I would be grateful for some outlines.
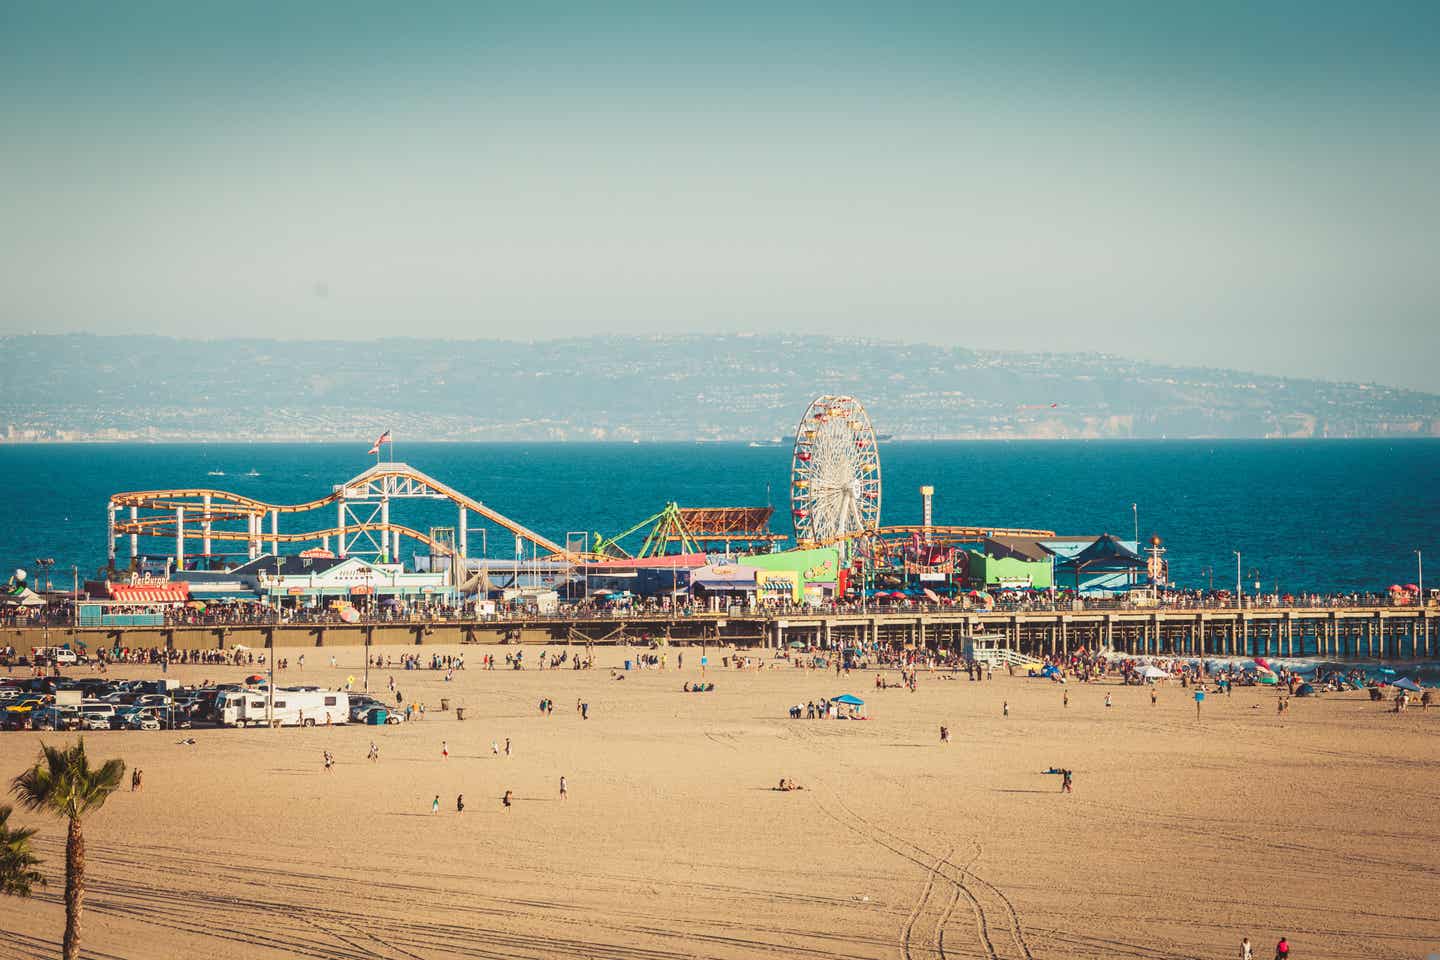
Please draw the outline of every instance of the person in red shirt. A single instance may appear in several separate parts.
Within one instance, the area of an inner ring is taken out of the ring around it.
[[[1275,956],[1276,960],[1287,960],[1290,954],[1290,947],[1286,938],[1283,936],[1278,942],[1275,949]]]

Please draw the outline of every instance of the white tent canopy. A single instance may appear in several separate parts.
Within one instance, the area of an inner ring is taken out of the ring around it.
[[[1144,679],[1164,679],[1170,676],[1168,673],[1148,663],[1139,671],[1139,675]]]
[[[18,593],[8,594],[0,594],[0,600],[8,604],[28,607],[43,606],[45,602],[41,596],[28,588],[22,588]]]

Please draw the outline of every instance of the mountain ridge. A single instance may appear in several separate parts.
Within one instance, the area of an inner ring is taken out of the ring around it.
[[[1440,436],[1440,396],[1399,388],[1143,362],[1111,354],[996,351],[814,335],[758,334],[588,337],[530,341],[399,338],[360,341],[233,338],[216,340],[86,334],[0,336],[8,372],[0,382],[0,441],[91,440],[349,440],[392,425],[416,440],[744,440],[788,436],[811,398],[822,393],[850,393],[863,400],[878,432],[904,439],[1015,439],[1377,437]]]

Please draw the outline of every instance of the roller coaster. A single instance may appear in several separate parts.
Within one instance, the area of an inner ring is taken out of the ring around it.
[[[584,554],[570,550],[403,462],[382,462],[338,486],[327,496],[297,504],[274,504],[224,490],[194,488],[125,492],[112,495],[107,505],[108,557],[111,567],[115,566],[117,539],[128,536],[132,564],[140,557],[140,536],[173,541],[176,566],[185,566],[187,540],[200,540],[200,555],[209,559],[215,541],[246,543],[249,558],[259,557],[268,541],[271,553],[278,553],[280,544],[311,544],[328,552],[333,537],[335,556],[364,556],[387,559],[399,557],[402,537],[417,541],[435,552],[467,558],[469,518],[472,513],[514,534],[518,541],[527,541],[550,559],[584,560]],[[454,541],[444,540],[392,520],[391,503],[398,500],[448,501],[458,508]],[[301,531],[280,532],[279,515],[311,513],[335,505],[336,523]],[[243,530],[224,525],[244,523]]]

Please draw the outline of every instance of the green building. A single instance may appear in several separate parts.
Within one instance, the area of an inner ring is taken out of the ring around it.
[[[972,589],[1034,588],[1047,589],[1053,586],[1053,576],[1052,559],[1028,560],[1016,556],[998,557],[970,551],[967,560],[967,581]]]

